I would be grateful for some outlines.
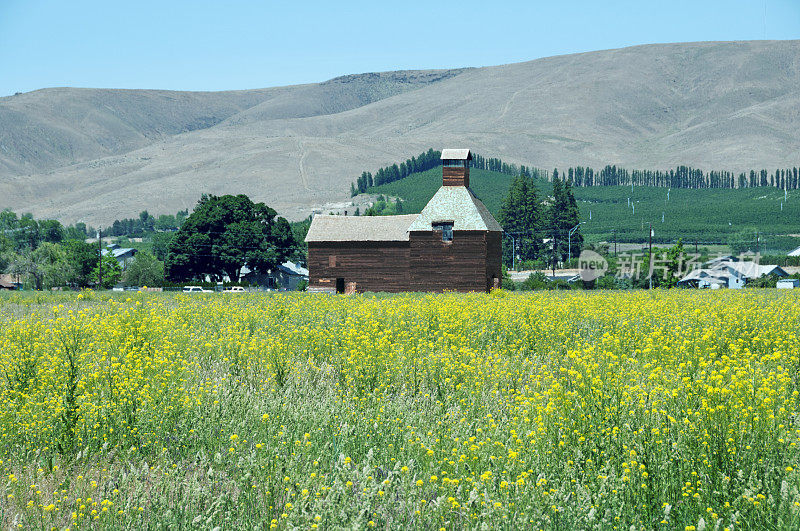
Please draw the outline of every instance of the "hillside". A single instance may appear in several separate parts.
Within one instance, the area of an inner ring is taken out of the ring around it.
[[[76,89],[51,89],[0,99],[0,206],[68,221],[82,220],[97,225],[144,210],[162,214],[192,207],[201,193],[246,193],[273,206],[293,220],[304,216],[313,205],[347,197],[350,184],[360,172],[396,162],[430,147],[464,146],[505,161],[545,168],[585,165],[600,167],[608,163],[633,168],[662,169],[681,164],[730,171],[795,166],[800,158],[800,41],[757,41],[650,45],[548,58],[518,64],[450,71],[349,75],[325,83],[249,91],[210,93]]]
[[[669,243],[681,238],[687,243],[726,244],[731,236],[745,230],[759,231],[762,251],[785,251],[800,245],[800,238],[787,236],[800,232],[800,192],[790,192],[781,210],[784,193],[773,188],[723,189],[671,189],[667,202],[667,189],[658,187],[636,187],[610,186],[606,187],[572,188],[585,224],[581,229],[587,241],[613,241],[612,231],[616,231],[618,242],[641,242],[647,240],[648,223],[653,222],[654,243]],[[425,172],[413,174],[404,179],[370,189],[370,193],[396,196],[403,199],[404,213],[418,213],[441,185],[441,168],[436,168]],[[510,176],[501,173],[472,169],[470,173],[470,187],[496,217],[512,180]],[[542,180],[536,180],[542,199],[552,192],[552,184]],[[629,197],[635,208],[629,206]]]

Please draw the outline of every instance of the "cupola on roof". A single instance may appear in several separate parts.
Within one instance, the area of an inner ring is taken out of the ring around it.
[[[472,156],[469,149],[442,149],[440,160],[472,160]]]

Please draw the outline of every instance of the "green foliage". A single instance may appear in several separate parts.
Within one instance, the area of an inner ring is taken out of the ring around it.
[[[125,285],[130,286],[146,286],[153,287],[162,285],[164,280],[164,267],[163,263],[150,253],[146,251],[140,251],[135,256],[133,260],[128,266],[123,276]]]
[[[505,264],[501,264],[501,288],[508,291],[516,291],[516,283],[512,280],[508,274],[508,270]]]
[[[771,255],[765,255],[760,258],[760,263],[765,265],[772,264],[782,266],[800,266],[800,256]]]
[[[138,218],[125,218],[121,220],[115,220],[111,226],[104,231],[104,235],[115,236],[141,237],[156,231],[174,231],[180,228],[183,222],[188,215],[188,210],[180,211],[174,215],[159,215],[157,219],[146,210],[140,213]]]
[[[66,259],[70,266],[73,272],[73,277],[70,283],[78,287],[89,287],[92,283],[92,273],[97,267],[100,255],[98,246],[79,240],[69,240],[64,243],[64,247],[66,254]]]
[[[552,185],[552,198],[547,210],[546,230],[553,243],[551,261],[560,262],[567,260],[570,256],[578,256],[583,243],[583,238],[579,228],[570,234],[580,221],[580,212],[569,181],[563,181],[559,178],[558,171],[554,169]]]
[[[55,287],[65,286],[70,282],[74,275],[73,269],[67,258],[67,254],[62,246],[48,242],[44,242],[34,249],[25,248],[18,252],[6,252],[7,271],[13,275],[23,278],[23,284],[37,290],[48,289]]]
[[[672,189],[667,200],[667,189],[653,186],[637,186],[632,190],[630,186],[593,186],[572,188],[581,221],[587,222],[579,229],[586,242],[613,241],[614,230],[618,242],[646,242],[648,222],[653,222],[654,243],[671,243],[681,238],[688,247],[696,241],[701,245],[718,244],[727,245],[730,236],[741,231],[743,227],[753,227],[759,230],[761,254],[784,252],[800,245],[800,240],[787,235],[797,233],[797,221],[800,217],[800,194],[790,191],[785,202],[783,191],[768,187],[731,189],[716,188],[692,189]],[[418,213],[441,186],[442,179],[440,167],[425,172],[413,174],[402,180],[374,188],[370,192],[402,197],[406,213]],[[513,180],[510,175],[473,168],[470,172],[470,187],[498,220],[501,207]],[[540,197],[550,195],[553,185],[544,179],[534,178]]]
[[[778,277],[774,275],[764,275],[762,277],[748,281],[746,285],[748,289],[749,288],[775,288],[777,285]]]
[[[265,272],[286,260],[296,247],[290,226],[287,221],[263,203],[253,203],[246,195],[204,196],[171,242],[165,265],[168,278],[173,281],[202,279],[207,275],[217,281],[227,276],[234,281],[238,280],[242,268],[246,265],[251,271]]]
[[[82,241],[86,239],[90,233],[87,227],[85,223],[79,222],[74,225],[70,225],[64,229],[64,240],[78,240]],[[94,231],[90,232],[94,235]]]
[[[122,269],[117,260],[110,254],[106,254],[101,257],[99,268],[97,265],[93,270],[90,278],[92,283],[99,286],[104,289],[109,289],[113,287],[119,282],[122,277]],[[100,275],[102,267],[102,285],[100,282]]]
[[[507,234],[514,237],[510,240],[516,245],[516,249],[511,249],[506,240],[505,253],[505,262],[512,262],[512,254],[516,255],[519,260],[532,260],[538,257],[541,247],[541,232],[543,220],[542,212],[543,208],[539,198],[538,190],[531,177],[522,174],[514,178],[500,209],[498,220]]]
[[[756,252],[758,234],[756,230],[751,228],[747,228],[736,232],[735,234],[731,234],[728,239],[728,244],[731,250],[735,254],[739,254],[747,252]]]
[[[152,234],[151,238],[150,238],[152,253],[157,259],[163,261],[165,260],[169,249],[169,245],[176,233],[172,232],[157,232]]]
[[[23,214],[21,217],[7,209],[0,212],[0,252],[9,251],[19,252],[26,248],[34,249],[42,242],[58,243],[64,240],[65,232],[61,223],[55,220],[35,220],[31,214]]]
[[[428,170],[439,165],[441,152],[431,149],[426,152],[421,153],[418,157],[412,157],[399,165],[395,164],[379,169],[374,176],[369,172],[363,172],[356,182],[351,184],[351,196],[368,191],[371,187],[400,180],[411,174]]]
[[[661,285],[668,288],[675,287],[684,272],[682,270],[682,266],[686,259],[686,251],[680,238],[675,245],[666,251],[666,262],[664,265],[664,274],[662,277]]]
[[[306,236],[311,224],[311,216],[302,221],[290,223],[291,229],[295,243],[295,247],[288,258],[291,261],[302,264],[307,264],[307,244],[305,241]],[[355,215],[358,215],[358,209],[356,209]]]

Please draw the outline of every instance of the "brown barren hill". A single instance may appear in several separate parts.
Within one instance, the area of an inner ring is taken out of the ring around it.
[[[431,147],[460,146],[507,161],[542,167],[616,164],[631,168],[664,169],[680,164],[734,171],[795,166],[800,162],[800,41],[746,41],[649,45],[555,57],[502,66],[440,71],[406,71],[344,76],[324,83],[256,90],[209,93],[130,90],[48,89],[0,99],[0,208],[101,225],[146,209],[159,214],[193,206],[201,193],[246,193],[255,200],[266,202],[293,220],[305,216],[312,205],[347,198],[351,181],[361,172],[403,160]]]

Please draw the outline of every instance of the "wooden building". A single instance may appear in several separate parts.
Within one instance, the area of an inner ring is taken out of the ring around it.
[[[443,184],[419,215],[375,216],[354,217],[350,216],[316,215],[313,219],[306,238],[308,246],[309,290],[344,292],[383,291],[487,291],[499,285],[501,273],[501,227],[482,203],[469,188],[469,162],[472,154],[466,149],[445,149],[442,153]]]

